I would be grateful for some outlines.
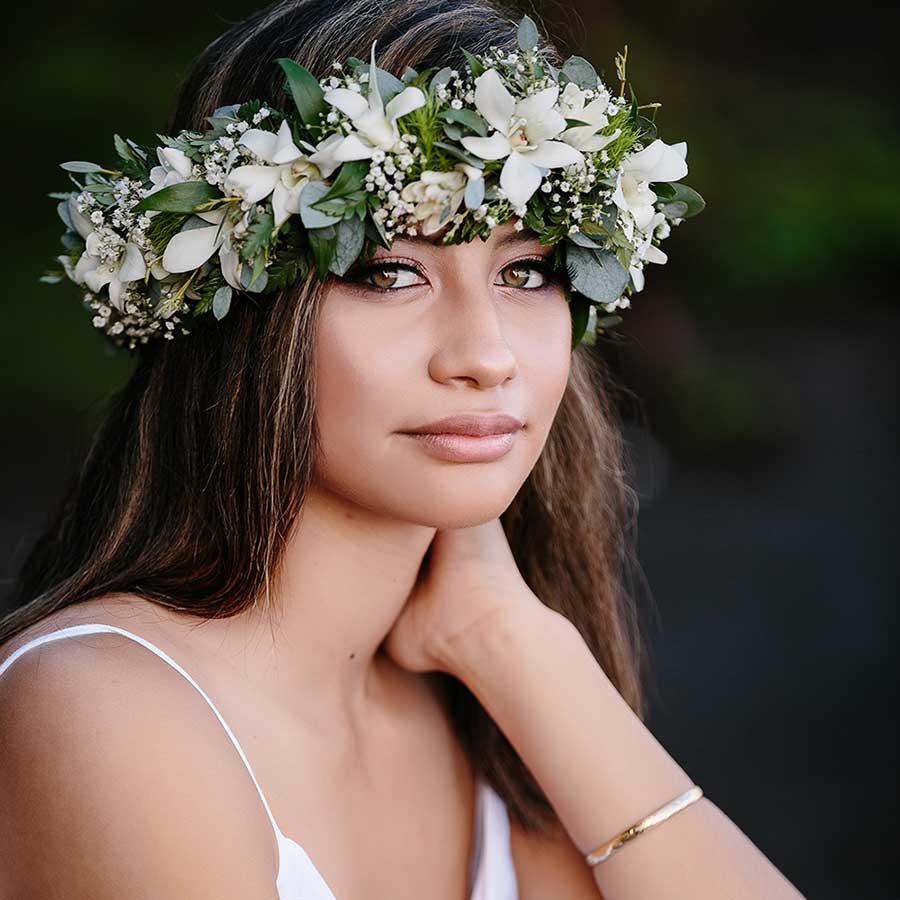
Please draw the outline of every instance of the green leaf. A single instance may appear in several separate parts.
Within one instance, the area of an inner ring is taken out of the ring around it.
[[[450,140],[459,141],[464,135],[463,129],[456,123],[445,122],[443,126],[444,133]]]
[[[479,136],[486,137],[488,132],[488,126],[484,119],[474,110],[465,108],[461,109],[448,108],[441,112],[440,117],[447,122],[453,122],[462,124],[466,126],[471,130],[475,131]]]
[[[447,153],[476,168],[483,169],[485,164],[483,160],[467,152],[456,145],[440,141],[434,141],[432,146],[438,147]]]
[[[378,90],[384,104],[387,104],[391,99],[405,88],[403,82],[391,73],[376,66],[376,79]]]
[[[570,311],[572,319],[572,333],[571,350],[574,351],[580,343],[588,325],[590,304],[585,298],[578,294],[569,294]]]
[[[187,213],[195,211],[197,207],[209,200],[223,197],[218,188],[205,181],[186,181],[170,185],[142,199],[133,209],[138,212],[152,210]]]
[[[346,197],[364,189],[365,177],[368,172],[370,165],[368,160],[355,160],[342,163],[333,182],[321,199],[323,201]]]
[[[527,51],[536,47],[538,42],[538,33],[537,28],[533,20],[529,16],[524,15],[519,24],[517,30],[517,41],[519,48],[523,51]]]
[[[473,77],[479,77],[485,70],[484,65],[472,54],[462,47],[462,51],[467,61],[468,65]]]
[[[674,198],[676,194],[674,184],[662,182],[650,183],[650,187],[657,196],[658,199],[668,200]]]
[[[247,234],[241,245],[240,257],[243,261],[249,262],[260,253],[271,243],[274,227],[274,220],[272,215],[267,212],[262,215],[249,226]]]
[[[582,247],[568,240],[565,244],[567,270],[572,274],[571,283],[572,289],[592,300],[602,303],[608,303],[618,299],[628,283],[629,273],[611,250],[598,251]]]
[[[571,56],[565,62],[562,68],[561,72],[569,81],[573,82],[579,87],[583,89],[596,89],[598,85],[598,77],[594,68],[590,62],[582,57],[578,56]]]
[[[69,161],[60,164],[60,168],[70,172],[83,173],[93,173],[102,171],[103,167],[91,162],[81,161]]]
[[[358,257],[362,249],[365,236],[365,230],[363,222],[354,216],[347,219],[342,220],[337,227],[337,236],[334,255],[329,264],[329,271],[339,276],[343,276]]]
[[[651,120],[641,115],[638,115],[635,123],[640,129],[641,133],[641,139],[645,141],[652,141],[656,139],[658,135],[657,129],[655,123]]]
[[[122,168],[123,173],[134,177],[141,178],[145,177],[148,169],[147,158],[135,143],[123,139],[120,135],[114,134],[114,143],[116,151],[123,163]]]
[[[305,184],[300,194],[299,201],[300,216],[304,226],[309,229],[317,229],[336,224],[341,220],[342,216],[334,216],[313,208],[313,204],[323,199],[331,188],[323,181],[310,181]]]
[[[256,264],[252,269],[247,265],[242,265],[240,271],[240,283],[243,288],[249,292],[260,293],[264,291],[266,287],[268,279],[268,275],[264,268],[264,261],[261,257],[257,259]]]
[[[282,57],[274,61],[280,65],[288,79],[288,85],[301,119],[306,125],[315,124],[317,117],[325,110],[324,92],[317,79],[306,69],[291,59]]]
[[[675,194],[657,207],[669,218],[688,218],[697,214],[705,208],[705,201],[701,195],[688,186],[681,183],[670,183]]]
[[[407,66],[403,73],[401,77],[402,82],[406,85],[410,82],[417,78],[419,73],[413,68],[409,66]]]
[[[213,296],[212,305],[212,310],[214,315],[217,320],[221,320],[228,313],[232,298],[233,291],[231,286],[227,285],[218,289]]]
[[[428,89],[430,94],[434,94],[437,86],[442,84],[446,85],[450,80],[452,71],[451,67],[445,66],[438,71],[430,80]]]
[[[464,194],[464,203],[468,209],[477,209],[482,203],[484,199],[485,185],[483,177],[476,179],[472,179],[467,182]]]
[[[588,235],[581,231],[577,231],[568,235],[568,239],[579,246],[594,249],[601,249],[601,245],[592,240]]]
[[[318,228],[310,228],[307,233],[315,264],[317,277],[321,283],[326,280],[335,251],[337,242],[337,231],[333,224]]]

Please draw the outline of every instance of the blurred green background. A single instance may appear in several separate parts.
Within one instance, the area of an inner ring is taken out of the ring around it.
[[[706,197],[707,210],[675,229],[663,245],[670,262],[647,268],[646,289],[634,298],[615,343],[599,345],[633,396],[623,409],[641,507],[640,554],[651,593],[643,600],[657,680],[650,728],[700,785],[810,898],[898,898],[896,751],[898,592],[894,517],[897,477],[898,310],[894,273],[898,252],[900,193],[897,108],[891,93],[897,9],[857,4],[834,13],[815,3],[599,2],[520,6],[559,39],[564,51],[590,58],[610,86],[616,84],[613,56],[628,43],[628,76],[641,102],[661,101],[656,121],[664,141],[688,141],[688,183]],[[47,192],[69,189],[59,162],[70,159],[113,161],[112,132],[152,144],[191,59],[229,24],[263,5],[223,0],[173,8],[137,1],[126,4],[44,4],[38,16],[25,6],[7,11],[4,97],[10,131],[2,147],[12,198],[2,244],[7,286],[3,320],[1,573],[8,582],[77,462],[106,397],[125,380],[131,360],[107,353],[72,285],[39,285],[41,271],[54,266],[61,226]]]

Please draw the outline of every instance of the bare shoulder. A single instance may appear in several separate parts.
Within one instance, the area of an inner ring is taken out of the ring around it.
[[[510,843],[518,888],[518,900],[542,900],[554,896],[564,897],[568,900],[603,900],[604,896],[597,885],[592,871],[560,822],[549,836],[530,834],[510,819]]]
[[[55,897],[62,882],[71,900],[145,895],[201,898],[275,897],[275,843],[264,808],[242,761],[209,706],[181,675],[140,644],[115,633],[92,633],[44,643],[19,656],[0,677],[0,856],[14,863],[0,868],[0,896]],[[24,642],[18,639],[0,648],[0,663]]]

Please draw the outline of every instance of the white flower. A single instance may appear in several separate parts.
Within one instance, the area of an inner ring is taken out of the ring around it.
[[[437,232],[457,210],[464,197],[468,181],[480,179],[483,173],[476,167],[463,163],[457,163],[451,171],[436,171],[426,170],[421,173],[419,180],[407,184],[399,194],[404,201],[415,203],[414,215],[417,221],[425,220],[421,231],[426,235]]]
[[[147,191],[146,195],[152,194],[168,186],[188,180],[191,176],[193,162],[180,149],[169,147],[157,147],[156,149],[159,165],[153,167],[148,174],[154,186]]]
[[[279,226],[293,213],[299,212],[299,196],[304,186],[309,180],[321,180],[322,172],[314,160],[315,156],[307,156],[294,144],[289,123],[285,118],[276,133],[260,129],[248,129],[237,142],[248,147],[255,155],[267,163],[240,166],[231,170],[226,177],[223,186],[225,192],[232,195],[238,195],[250,203],[255,203],[272,194],[272,202],[275,227]]]
[[[658,197],[649,186],[650,182],[672,182],[684,177],[688,171],[686,160],[687,142],[669,145],[658,139],[644,149],[623,160],[612,199],[619,208],[632,214],[635,223],[639,229],[646,230],[654,214],[653,205]]]
[[[507,89],[496,69],[490,68],[475,79],[475,106],[484,118],[496,130],[489,137],[467,136],[460,139],[466,149],[485,160],[506,159],[500,175],[500,185],[514,209],[524,206],[539,186],[544,174],[541,170],[584,163],[583,153],[568,143],[552,139],[565,129],[565,118],[554,108],[559,92],[559,85],[554,85],[517,101]]]
[[[243,289],[240,283],[241,260],[233,241],[233,236],[242,234],[248,228],[249,209],[235,224],[226,215],[225,210],[220,209],[196,214],[203,219],[214,224],[181,231],[170,239],[163,254],[162,265],[170,273],[188,272],[201,267],[217,250],[222,271],[227,283],[237,290]]]
[[[585,152],[593,152],[600,151],[620,135],[622,129],[618,128],[610,135],[599,135],[595,133],[610,124],[606,114],[609,103],[609,92],[605,89],[585,106],[586,93],[573,82],[567,82],[560,97],[558,105],[563,116],[568,119],[576,119],[588,124],[568,128],[559,135],[560,139]]]
[[[95,293],[99,293],[103,286],[107,284],[111,304],[122,313],[124,311],[125,291],[130,282],[144,278],[147,270],[146,263],[140,249],[133,242],[120,240],[115,244],[108,238],[101,237],[95,230],[86,237],[86,247],[74,268],[74,279],[77,283],[85,285]]]
[[[651,243],[652,237],[659,226],[667,223],[663,212],[655,212],[647,228],[646,233],[636,244],[629,269],[634,285],[635,292],[643,290],[644,284],[644,275],[641,266],[637,265],[638,261],[662,264],[667,263],[667,255],[658,247]]]
[[[377,41],[372,42],[367,97],[346,88],[337,88],[325,92],[323,99],[349,117],[355,131],[343,137],[333,152],[334,158],[340,162],[359,159],[371,158],[376,147],[386,151],[392,151],[400,140],[400,134],[397,119],[424,105],[426,101],[425,94],[417,87],[409,86],[397,94],[385,106],[381,96],[376,75],[375,48]]]

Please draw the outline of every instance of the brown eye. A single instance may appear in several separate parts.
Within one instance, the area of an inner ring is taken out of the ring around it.
[[[544,266],[537,262],[525,262],[512,264],[501,271],[501,274],[511,273],[511,280],[506,282],[506,286],[519,288],[534,289],[546,286],[547,282],[547,276]],[[529,283],[529,277],[535,274],[539,276],[539,283]]]
[[[410,266],[405,266],[399,263],[386,263],[381,265],[369,266],[364,269],[356,280],[359,284],[379,290],[389,290],[395,288],[409,287],[421,283],[414,280],[411,276],[417,275],[417,271]],[[409,279],[404,282],[403,277]]]

